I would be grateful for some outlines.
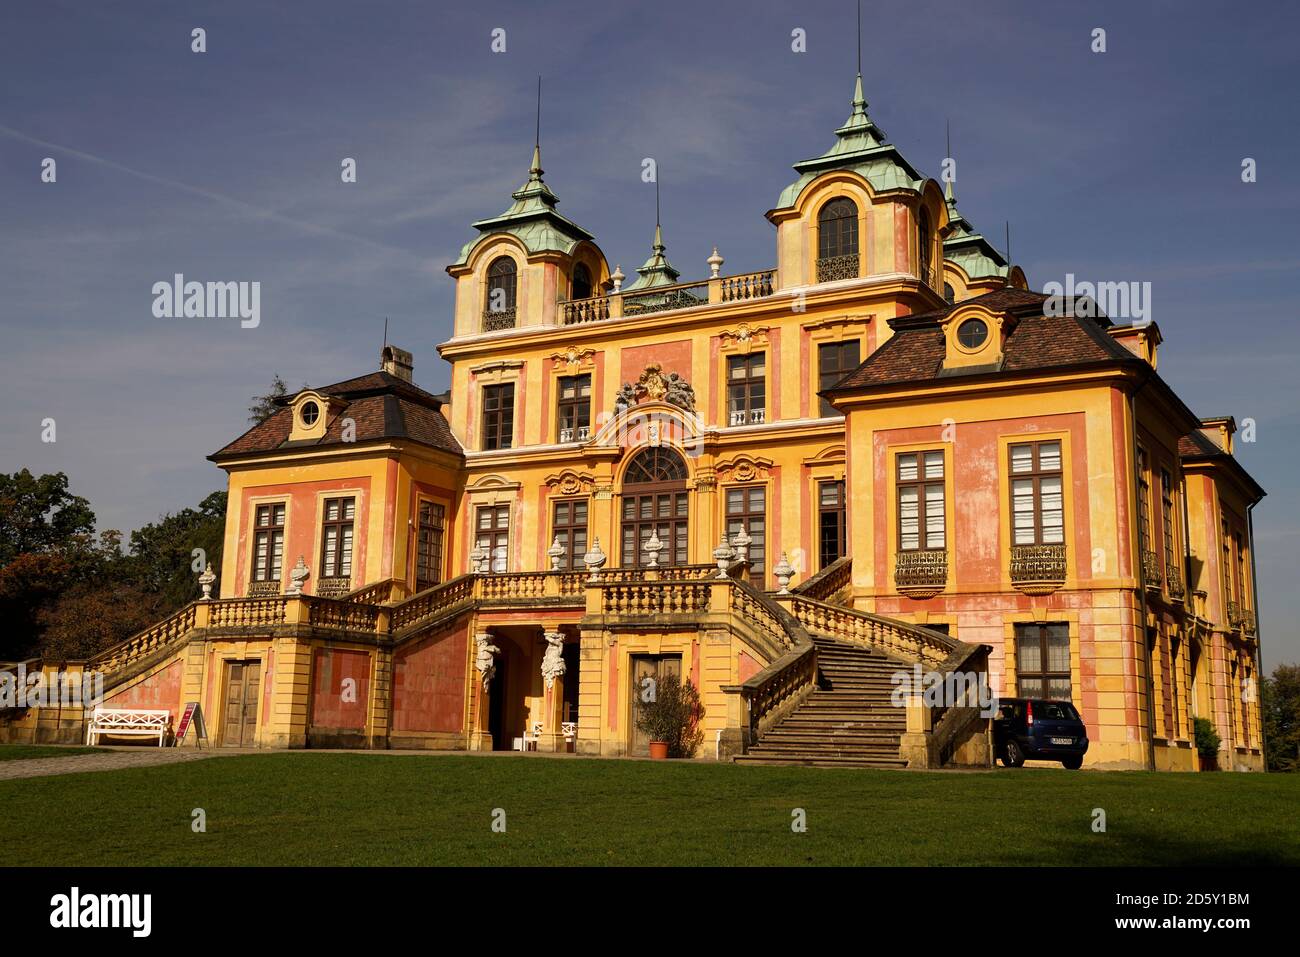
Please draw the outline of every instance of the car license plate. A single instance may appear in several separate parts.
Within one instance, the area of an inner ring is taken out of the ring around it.
[[[1053,745],[1070,745],[1074,743],[1073,738],[1063,737],[1054,737],[1050,739]]]

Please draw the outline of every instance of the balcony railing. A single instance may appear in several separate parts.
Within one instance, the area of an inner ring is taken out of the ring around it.
[[[1162,564],[1158,555],[1151,551],[1143,550],[1142,555],[1144,580],[1146,587],[1159,590],[1162,584]]]
[[[726,302],[762,298],[772,296],[774,271],[770,270],[751,274],[722,278],[721,283],[721,301]]]
[[[947,585],[948,571],[948,562],[946,549],[922,549],[901,551],[897,552],[895,570],[895,583],[898,591],[917,597],[930,597],[941,591]]]
[[[1242,630],[1245,623],[1245,619],[1246,609],[1236,601],[1229,600],[1226,605],[1228,625],[1231,630]]]
[[[1062,544],[1041,544],[1037,545],[1013,545],[1011,550],[1010,575],[1012,585],[1024,592],[1031,594],[1050,593],[1065,582],[1067,563],[1066,545]]]
[[[559,443],[587,442],[590,437],[590,426],[581,426],[574,428],[563,428],[559,430]]]
[[[709,303],[708,282],[658,288],[643,292],[623,294],[623,316],[636,316],[698,306]]]
[[[610,318],[610,297],[605,295],[579,300],[560,302],[562,324],[569,325],[603,320]]]
[[[351,590],[351,577],[322,577],[316,584],[315,593],[319,598],[338,599],[347,595]]]
[[[484,310],[482,317],[482,327],[484,332],[490,332],[514,329],[516,325],[517,311],[515,306],[507,309],[495,310]]]
[[[729,426],[742,426],[752,424],[763,424],[765,421],[765,409],[760,409],[734,410],[729,413]]]
[[[841,256],[820,258],[816,262],[817,282],[821,283],[839,280],[859,278],[859,256],[855,254]]]
[[[1240,612],[1241,620],[1241,628],[1247,634],[1254,635],[1257,631],[1257,626],[1256,617],[1253,610],[1243,608]]]
[[[1170,596],[1176,600],[1181,600],[1185,594],[1185,589],[1180,571],[1176,565],[1167,562],[1165,576],[1167,588]]]
[[[558,319],[561,325],[572,325],[626,317],[640,316],[678,309],[767,298],[775,294],[775,270],[762,270],[757,272],[633,291],[604,294],[576,300],[563,300],[558,303]],[[514,328],[513,311],[510,323],[499,328]],[[489,329],[486,312],[484,330]]]

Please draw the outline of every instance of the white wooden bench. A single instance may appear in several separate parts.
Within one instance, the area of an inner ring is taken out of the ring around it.
[[[96,707],[87,728],[87,745],[94,745],[98,737],[102,735],[156,736],[161,747],[170,728],[170,710],[113,709]]]

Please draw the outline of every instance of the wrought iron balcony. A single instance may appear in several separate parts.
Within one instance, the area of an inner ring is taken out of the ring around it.
[[[1168,591],[1170,596],[1176,600],[1181,600],[1185,594],[1185,590],[1180,571],[1176,565],[1167,562],[1165,576]]]
[[[947,549],[900,550],[896,556],[895,585],[900,592],[915,598],[931,597],[941,592],[947,583],[948,573]]]
[[[659,288],[644,292],[626,293],[622,294],[623,316],[636,316],[698,306],[708,303],[709,299],[707,282]]]
[[[1156,553],[1143,550],[1142,555],[1144,580],[1147,587],[1159,590],[1162,584],[1162,564]]]
[[[495,310],[490,309],[484,310],[482,318],[484,332],[489,332],[513,329],[516,327],[516,309],[512,307],[507,309]]]
[[[1014,587],[1028,594],[1048,594],[1063,585],[1066,579],[1067,557],[1066,546],[1062,544],[1042,544],[1038,545],[1011,545],[1010,578]]]
[[[352,590],[350,577],[323,577],[317,581],[315,592],[318,597],[335,599],[345,596]]]
[[[1236,601],[1229,600],[1226,604],[1227,622],[1229,629],[1234,630],[1242,630],[1244,625],[1244,617],[1246,610]]]
[[[839,280],[859,278],[859,256],[855,254],[841,256],[819,258],[816,265],[817,275],[817,282],[821,283]]]

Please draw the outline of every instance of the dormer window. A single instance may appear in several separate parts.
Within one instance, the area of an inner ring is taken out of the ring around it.
[[[858,226],[858,207],[852,200],[844,197],[838,197],[827,202],[821,209],[818,216],[818,243],[817,282],[826,282],[844,279],[857,278],[859,273]]]
[[[307,401],[302,406],[300,410],[300,417],[303,425],[309,428],[315,424],[319,418],[320,412],[318,404],[313,401]]]
[[[982,346],[988,338],[988,326],[982,319],[974,318],[964,321],[957,330],[957,340],[963,348],[973,351]]]
[[[517,272],[514,260],[507,256],[501,256],[492,262],[488,270],[487,291],[483,317],[483,329],[488,332],[514,328],[516,324],[516,298]]]

